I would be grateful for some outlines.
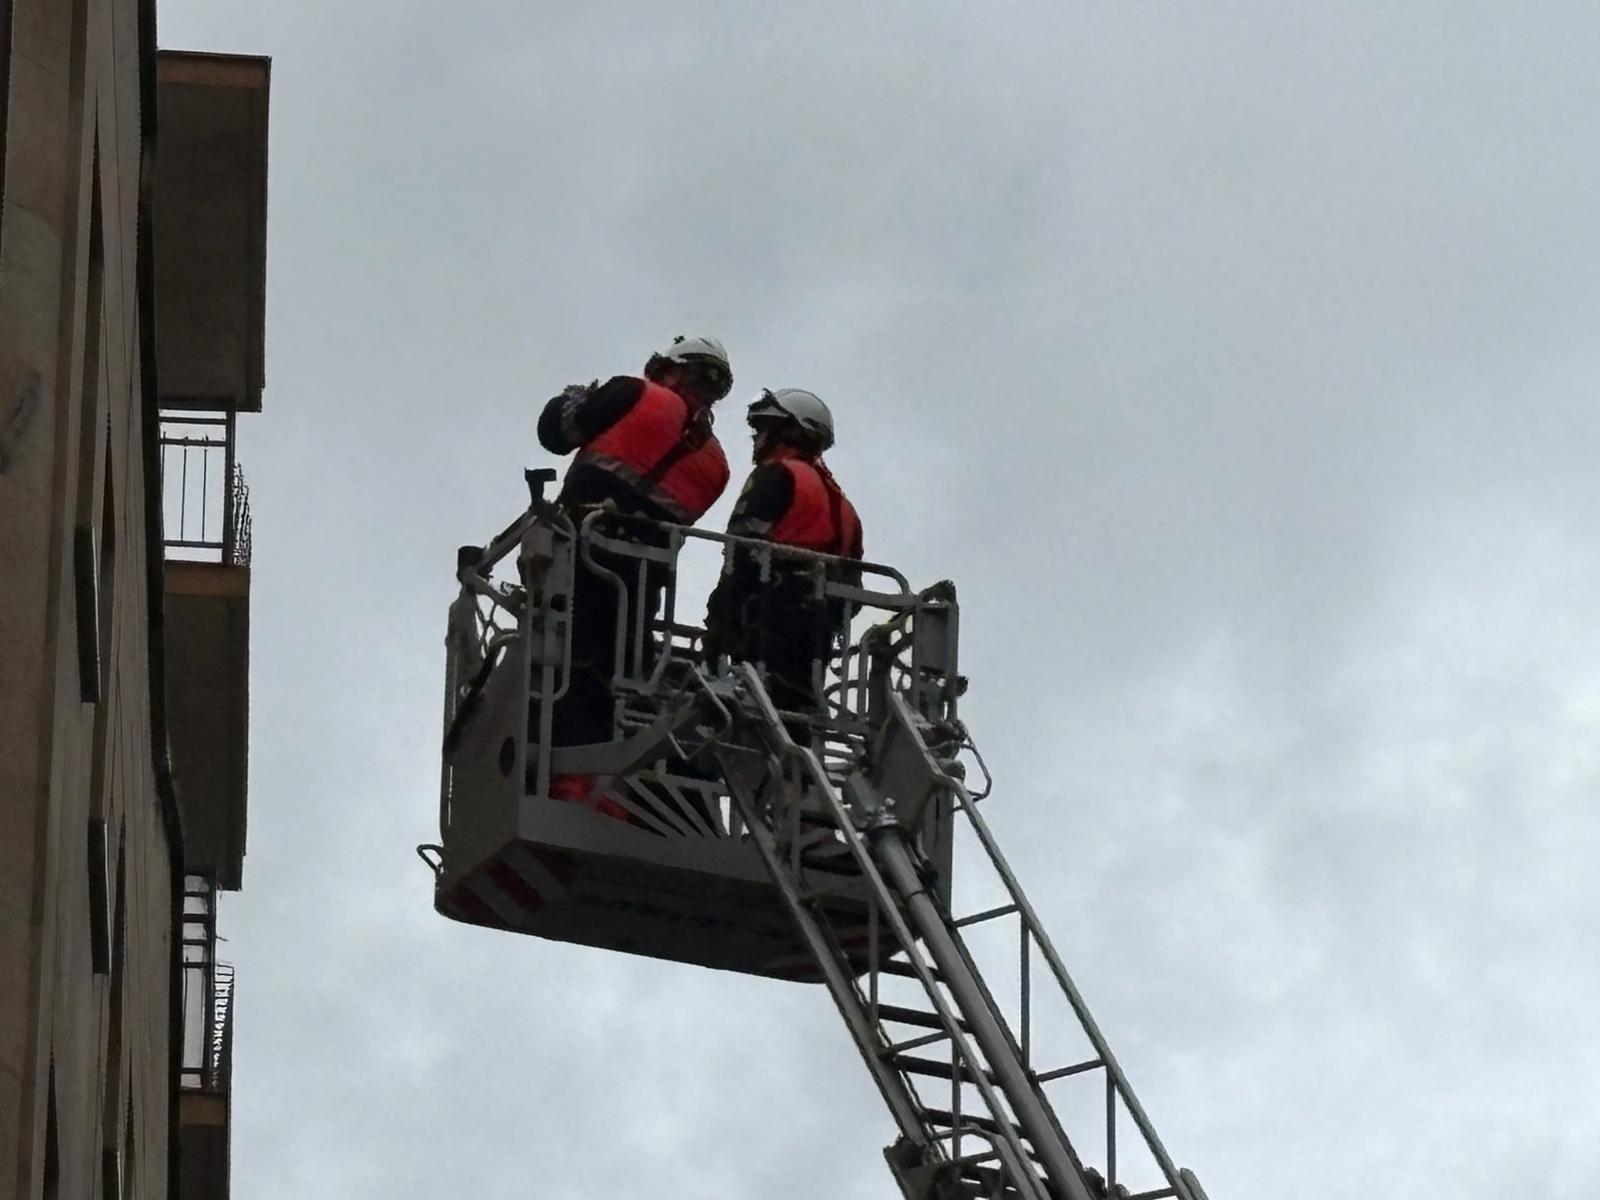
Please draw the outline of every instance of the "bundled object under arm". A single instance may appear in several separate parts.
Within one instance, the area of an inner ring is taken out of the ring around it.
[[[571,388],[548,401],[539,418],[537,433],[541,445],[552,454],[564,455],[573,452],[602,434],[631,410],[643,391],[643,381],[635,377],[616,376],[597,388]]]

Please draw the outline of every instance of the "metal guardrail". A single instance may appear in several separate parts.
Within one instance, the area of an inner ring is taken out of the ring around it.
[[[231,1087],[231,1077],[233,1000],[235,988],[235,969],[231,964],[217,963],[214,968],[212,1004],[206,1051],[214,1090],[223,1094],[228,1093]]]
[[[180,1070],[181,1088],[213,1095],[226,1095],[231,1083],[232,1011],[236,975],[232,965],[216,961],[216,885],[208,876],[192,874],[185,877],[182,942],[184,1040]]]
[[[557,537],[576,544],[576,552],[594,572],[615,582],[618,639],[612,687],[624,690],[658,683],[674,658],[698,661],[704,629],[679,617],[678,558],[688,544],[709,543],[726,552],[743,552],[755,559],[763,581],[772,579],[779,564],[811,569],[816,600],[840,605],[842,629],[848,630],[860,612],[876,610],[890,622],[884,633],[908,620],[920,602],[902,573],[882,563],[854,560],[752,538],[604,512],[591,513],[577,526],[549,505],[525,513],[485,547],[457,566],[463,588],[461,608],[452,612],[452,643],[467,665],[452,682],[459,687],[520,626],[527,597],[519,583],[498,583],[490,577],[497,563],[513,559],[526,531],[535,524],[549,524]],[[819,694],[826,696],[829,714],[845,718],[856,716],[867,701],[866,656],[860,643],[848,636],[836,642],[817,663]],[[659,612],[629,606],[629,592],[619,576],[593,562],[596,547],[627,561],[638,572],[632,596],[648,595],[647,572],[659,567]],[[633,540],[596,524],[607,520],[655,534],[662,544]],[[873,589],[863,581],[876,578],[888,587]],[[488,602],[474,608],[472,596]]]
[[[165,544],[170,558],[245,566],[251,564],[252,528],[248,487],[235,457],[235,416],[163,412],[160,444]]]
[[[899,683],[923,665],[913,661],[910,623],[926,606],[901,572],[885,564],[844,558],[758,539],[627,516],[606,510],[589,513],[578,523],[541,498],[484,547],[463,547],[457,567],[462,590],[450,611],[444,713],[447,749],[506,645],[533,634],[533,626],[564,619],[569,597],[538,586],[531,597],[521,581],[494,579],[496,565],[513,565],[529,536],[558,545],[612,585],[617,639],[609,688],[615,707],[617,736],[625,736],[650,722],[649,702],[668,674],[701,661],[704,629],[679,615],[680,554],[689,546],[752,557],[767,588],[784,570],[804,573],[818,603],[838,605],[843,636],[834,639],[813,664],[815,694],[823,699],[822,711],[784,714],[813,726],[824,760],[840,771],[858,756],[868,732],[875,670],[888,669]],[[570,638],[564,633],[552,643],[559,652],[548,691],[534,690],[545,711],[568,690]],[[873,646],[847,632],[864,612],[881,619]],[[440,831],[449,826],[449,762],[440,771]],[[617,569],[634,573],[631,590],[617,572],[594,561],[593,551],[602,550]]]

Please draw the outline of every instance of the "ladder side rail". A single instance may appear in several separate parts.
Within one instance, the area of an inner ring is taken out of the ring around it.
[[[1077,987],[1072,979],[985,820],[963,783],[951,778],[951,789],[957,805],[968,819],[986,854],[1008,892],[1032,941],[1039,949],[1059,987],[1067,999],[1084,1032],[1156,1162],[1179,1200],[1202,1200],[1190,1188],[1183,1172],[1176,1167]]]
[[[918,842],[907,835],[905,847],[913,875],[930,898],[929,918],[942,924],[948,936],[953,952],[962,962],[975,990],[980,1008],[994,1016],[995,1037],[1006,1046],[1008,1061],[1020,1064],[1022,1074],[1007,1087],[1025,1088],[1032,1093],[1040,1109],[1040,1116],[1065,1148],[1074,1170],[1082,1177],[1086,1169],[1042,1086],[1045,1081],[1034,1071],[1027,1051],[1018,1041],[1004,1015],[1004,1011],[990,990],[981,968],[970,951],[961,931],[963,927],[1000,915],[1014,915],[1014,906],[1006,906],[960,920],[953,919],[946,894],[927,880],[920,864],[928,857]],[[1027,1011],[1028,1001],[1024,990],[1023,1013]]]
[[[922,1114],[922,1107],[902,1074],[889,1065],[875,1049],[882,1041],[869,1016],[852,974],[841,965],[841,954],[800,893],[774,840],[769,822],[762,820],[755,804],[742,787],[732,787],[730,792],[746,829],[783,900],[789,914],[823,976],[823,980],[900,1132],[920,1149],[933,1146],[935,1139]]]
[[[989,1069],[1000,1081],[1017,1119],[1052,1180],[1070,1200],[1094,1200],[1085,1181],[1082,1167],[1046,1101],[1026,1069],[981,978],[918,871],[905,831],[897,822],[880,826],[870,834],[874,858],[881,862],[894,889],[909,911],[916,932],[928,950],[988,1062]],[[1008,1120],[1003,1110],[994,1114],[999,1121]],[[974,1080],[981,1083],[983,1076],[974,1072]]]
[[[923,1104],[903,1070],[891,1064],[890,1043],[870,1016],[877,1005],[862,995],[852,973],[841,964],[842,957],[795,894],[786,865],[772,838],[769,825],[747,807],[738,791],[733,792],[762,857],[824,974],[829,990],[862,1056],[902,1132],[920,1147],[932,1148],[974,1129],[965,1125],[941,1134],[930,1123]],[[979,1088],[1005,1148],[1001,1161],[1009,1165],[1008,1182],[1027,1200],[1052,1200],[1038,1175],[1020,1165],[1029,1160],[1007,1112],[984,1075],[984,1066],[959,1029],[960,1023],[938,989],[930,966],[910,949],[906,955],[949,1038],[961,1066]],[[899,916],[893,896],[879,874],[873,879],[880,906],[901,945],[916,946],[910,929]],[[850,840],[852,852],[869,873],[871,857],[858,835]],[[835,814],[849,821],[834,798]]]
[[[1077,1181],[1087,1194],[1086,1173],[1024,1053],[1019,1046],[948,911],[948,897],[923,877],[915,846],[899,822],[887,822],[870,835],[880,861],[907,902],[925,942],[970,1022],[984,1049],[1037,1150],[1056,1149],[1051,1173],[1064,1181]],[[1097,1026],[1081,1020],[1089,1014],[1079,995],[1072,1006],[1104,1063],[1114,1064],[1107,1072],[1107,1170],[1115,1182],[1116,1142],[1115,1100],[1121,1096],[1175,1195],[1192,1200],[1180,1190],[1183,1184],[1136,1098],[1118,1066]],[[1016,912],[1023,922],[1022,964],[1026,972],[1028,938],[1044,937],[1042,927],[985,823],[985,848],[1014,901],[1005,910]],[[936,766],[937,756],[927,761],[942,789],[963,805],[970,819],[975,815],[975,803],[948,771]],[[901,713],[905,727],[923,740],[927,730],[906,712],[906,697],[891,692],[887,708]],[[943,682],[954,682],[953,659],[937,653],[924,661]],[[856,807],[870,809],[876,805],[876,791],[863,776],[851,782],[865,792]],[[1065,971],[1058,955],[1050,965],[1059,978]],[[1024,999],[1024,1033],[1026,1037],[1028,1000]],[[948,704],[954,695],[947,692],[938,698]]]
[[[964,1009],[953,1008],[940,988],[934,972],[942,969],[937,962],[931,963],[918,951],[918,936],[902,910],[896,890],[889,885],[877,863],[878,851],[855,829],[852,818],[812,754],[801,749],[813,778],[821,785],[831,814],[843,833],[858,867],[871,884],[877,905],[932,1008],[952,1049],[952,1086],[958,1089],[963,1073],[977,1089],[1007,1148],[1007,1161],[1020,1165],[1030,1160],[1007,1109],[989,1078],[989,1067],[962,1026]],[[1042,1181],[1033,1171],[1019,1169],[1010,1182],[1027,1195],[1049,1200]],[[1086,1193],[1071,1200],[1090,1200]],[[883,1038],[883,1048],[887,1050],[890,1042]],[[959,1130],[951,1130],[952,1140]]]
[[[1029,1159],[1007,1110],[987,1076],[985,1065],[965,1032],[962,1021],[939,988],[933,969],[916,950],[918,940],[900,907],[898,895],[879,870],[874,847],[869,846],[814,753],[794,743],[752,666],[740,663],[735,675],[764,726],[763,733],[802,766],[815,784],[875,898],[882,913],[949,1039],[960,1066],[965,1068],[1008,1147],[1014,1163],[1026,1163]],[[888,1049],[888,1043],[871,1027],[870,1039],[857,1043],[876,1078],[886,1069],[872,1049]],[[1041,1180],[1030,1170],[1011,1181],[1024,1195],[1049,1200]],[[760,841],[770,837],[770,827],[759,812],[746,812],[745,819]],[[848,985],[844,993],[834,993],[835,1001],[844,1009],[847,994],[859,1008],[863,1000],[852,975],[845,974]],[[1072,1200],[1093,1200],[1080,1186],[1080,1192],[1068,1192]],[[775,858],[769,865],[782,870],[782,859]],[[845,1016],[854,1033],[858,1024]],[[915,1094],[897,1070],[903,1086]]]

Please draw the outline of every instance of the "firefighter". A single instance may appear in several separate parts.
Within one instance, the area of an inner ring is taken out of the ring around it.
[[[699,519],[721,495],[729,479],[728,462],[712,428],[712,406],[728,393],[733,378],[727,354],[717,339],[679,337],[647,361],[641,377],[617,376],[603,384],[573,385],[547,403],[538,422],[538,438],[546,450],[559,455],[577,452],[556,500],[577,523],[601,508],[630,516],[688,525]],[[643,672],[655,658],[653,644],[628,648],[626,663],[617,664],[618,596],[614,582],[590,569],[580,553],[574,582],[572,664],[567,693],[553,715],[553,745],[568,746],[610,741],[613,735],[612,679],[619,665]],[[629,625],[642,604],[647,621],[655,616],[667,575],[654,566],[640,594],[637,559],[593,548],[597,566],[621,576]],[[647,528],[630,521],[601,521],[603,534],[647,544],[665,544]],[[552,779],[552,793],[574,800],[586,794],[592,780],[584,775]]]
[[[545,449],[560,456],[577,450],[557,502],[577,516],[609,500],[622,512],[668,522],[692,524],[716,501],[728,482],[730,468],[712,429],[712,406],[728,393],[733,378],[726,352],[716,338],[677,338],[665,350],[651,355],[640,378],[620,375],[603,384],[573,385],[547,403],[538,422],[538,438]]]
[[[860,570],[773,555],[770,577],[763,582],[758,557],[749,548],[730,547],[724,559],[724,571],[708,602],[704,651],[709,663],[725,655],[734,660],[765,664],[768,693],[781,712],[812,713],[821,709],[819,669],[848,620],[845,605],[819,597],[819,578],[859,584]],[[814,393],[799,389],[765,390],[746,414],[754,436],[754,465],[729,522],[728,533],[855,560],[862,558],[862,523],[824,462],[821,455],[834,444],[834,426],[828,407]]]

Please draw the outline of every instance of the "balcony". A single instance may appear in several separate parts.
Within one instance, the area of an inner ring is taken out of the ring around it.
[[[163,413],[161,437],[164,526],[166,533],[165,590],[168,718],[179,801],[183,817],[186,869],[207,876],[227,891],[241,887],[247,812],[251,523],[248,492],[235,453],[235,414]]]
[[[157,381],[163,407],[202,411],[261,412],[264,379],[264,323],[268,126],[270,61],[257,57],[162,50],[157,67],[158,144],[154,212],[156,310],[158,314]]]
[[[234,974],[232,966],[216,961],[216,883],[207,876],[192,874],[185,877],[182,942],[184,1036],[180,1068],[179,1119],[181,1150],[179,1193],[181,1200],[222,1200],[228,1195],[231,1116],[232,1029]]]
[[[158,55],[156,97],[160,134],[155,163],[153,239],[157,337],[154,357],[161,416],[162,479],[166,550],[165,593],[167,703],[172,754],[185,835],[185,867],[229,891],[241,886],[246,814],[251,528],[248,493],[235,456],[237,414],[261,411],[264,382],[264,321],[269,60],[250,56],[164,51]]]
[[[169,562],[198,562],[249,568],[252,530],[248,490],[235,455],[236,418],[231,412],[211,415],[164,411],[160,438],[167,557]]]
[[[252,536],[249,494],[237,455],[237,414],[261,412],[263,395],[269,60],[250,56],[161,51],[156,68],[156,116],[160,134],[154,164],[152,240],[157,338],[153,357],[159,406],[164,550],[165,683],[169,741],[184,838],[182,1053],[178,1107],[181,1158],[175,1193],[183,1200],[224,1200],[228,1196],[233,968],[216,960],[218,895],[241,887],[246,835],[249,698],[249,642]]]

